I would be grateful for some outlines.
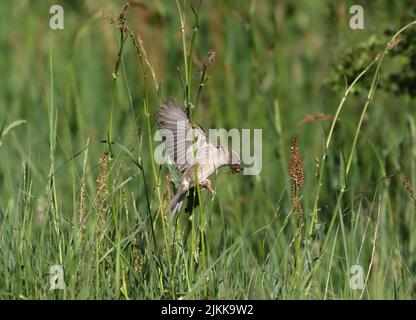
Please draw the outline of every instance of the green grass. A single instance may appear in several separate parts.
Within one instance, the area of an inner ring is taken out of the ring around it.
[[[389,92],[388,72],[398,70],[415,50],[408,38],[415,32],[415,8],[402,3],[364,1],[365,30],[351,30],[348,25],[350,1],[213,1],[189,1],[144,1],[127,9],[127,27],[144,42],[134,41],[102,16],[101,10],[117,15],[124,2],[64,1],[65,30],[49,30],[49,3],[18,2],[13,6],[0,2],[0,68],[4,80],[0,82],[0,299],[196,299],[413,299],[415,295],[416,249],[416,212],[411,190],[416,188],[416,133],[414,96]],[[169,96],[188,109],[194,122],[205,128],[261,128],[263,132],[263,171],[257,176],[231,175],[223,168],[213,179],[217,197],[197,188],[201,204],[190,214],[183,212],[175,219],[162,214],[175,190],[168,177],[170,169],[153,162],[157,107]],[[296,135],[303,160],[305,184],[296,193],[303,212],[303,222],[294,208],[290,171],[291,143]],[[346,53],[373,38],[377,38],[378,49],[364,47],[364,54],[346,64],[358,74],[334,74]],[[66,288],[62,290],[49,290],[49,269],[54,265],[63,265]],[[349,284],[349,269],[356,264],[364,268],[364,290],[353,290]],[[393,55],[395,48],[384,50],[393,36],[384,32],[409,25],[397,36],[404,51]],[[338,116],[332,121],[319,121],[298,125],[305,116],[320,113]],[[216,51],[216,58],[203,73],[199,71],[211,48]]]

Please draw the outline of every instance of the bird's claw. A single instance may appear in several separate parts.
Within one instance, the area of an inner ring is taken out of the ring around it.
[[[211,188],[211,181],[209,180],[205,180],[200,183],[200,186],[205,189],[208,189],[213,195],[217,195],[216,191]]]
[[[213,190],[210,186],[208,189],[212,194],[216,196],[217,194],[215,190]]]

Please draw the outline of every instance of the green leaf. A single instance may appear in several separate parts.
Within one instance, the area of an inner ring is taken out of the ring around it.
[[[342,152],[340,152],[340,171],[339,188],[341,192],[343,192],[347,190],[346,178],[346,174],[345,161],[344,156]]]

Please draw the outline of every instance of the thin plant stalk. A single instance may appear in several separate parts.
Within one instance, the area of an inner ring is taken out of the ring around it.
[[[191,83],[192,58],[194,46],[196,39],[196,35],[199,28],[198,21],[198,15],[200,6],[202,1],[199,1],[196,11],[192,6],[192,8],[195,18],[195,25],[192,33],[189,53],[187,52],[185,22],[185,15],[182,7],[179,3],[179,0],[176,1],[180,22],[182,38],[182,45],[185,73],[185,105],[187,114],[190,119],[192,125],[196,124],[194,115],[195,111],[195,107],[191,105],[191,89],[192,81]],[[200,205],[199,210],[199,233],[201,244],[202,264],[205,271],[207,267],[206,237],[205,233],[206,225],[199,182],[198,173],[198,165],[194,166],[196,180],[195,183],[194,193],[193,198],[197,197]],[[198,246],[197,248],[198,240],[196,234],[196,219],[193,207],[192,214],[192,251],[196,259],[198,259]],[[208,297],[208,289],[207,282],[204,280],[204,296]],[[197,153],[197,148],[194,144],[194,157]],[[199,99],[200,91],[198,94],[198,101]]]
[[[347,178],[351,166],[352,158],[353,157],[361,128],[369,104],[372,100],[378,83],[380,68],[385,56],[392,47],[397,39],[399,35],[416,24],[416,19],[396,32],[386,45],[383,51],[377,55],[373,61],[360,73],[348,88],[342,99],[335,115],[327,141],[325,146],[325,150],[320,165],[320,170],[314,206],[313,219],[310,226],[309,234],[312,234],[314,225],[317,219],[317,205],[319,198],[319,192],[322,181],[323,171],[323,166],[332,137],[334,128],[339,115],[346,99],[347,95],[351,92],[352,88],[365,73],[377,62],[376,68],[366,102],[362,111],[353,142],[346,167],[345,178]],[[340,208],[340,204],[343,196],[346,191],[346,188],[341,188],[338,196],[337,201],[327,233],[327,234],[323,243],[321,255],[323,255],[330,237],[330,235],[335,224],[337,213]],[[313,275],[320,265],[320,259],[318,259],[306,281],[308,287],[306,291],[309,291],[311,280]]]

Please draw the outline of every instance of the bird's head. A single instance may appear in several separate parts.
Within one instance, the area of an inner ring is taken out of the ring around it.
[[[235,151],[231,149],[229,149],[229,166],[231,169],[232,173],[239,173],[241,169],[241,160],[239,154]]]

